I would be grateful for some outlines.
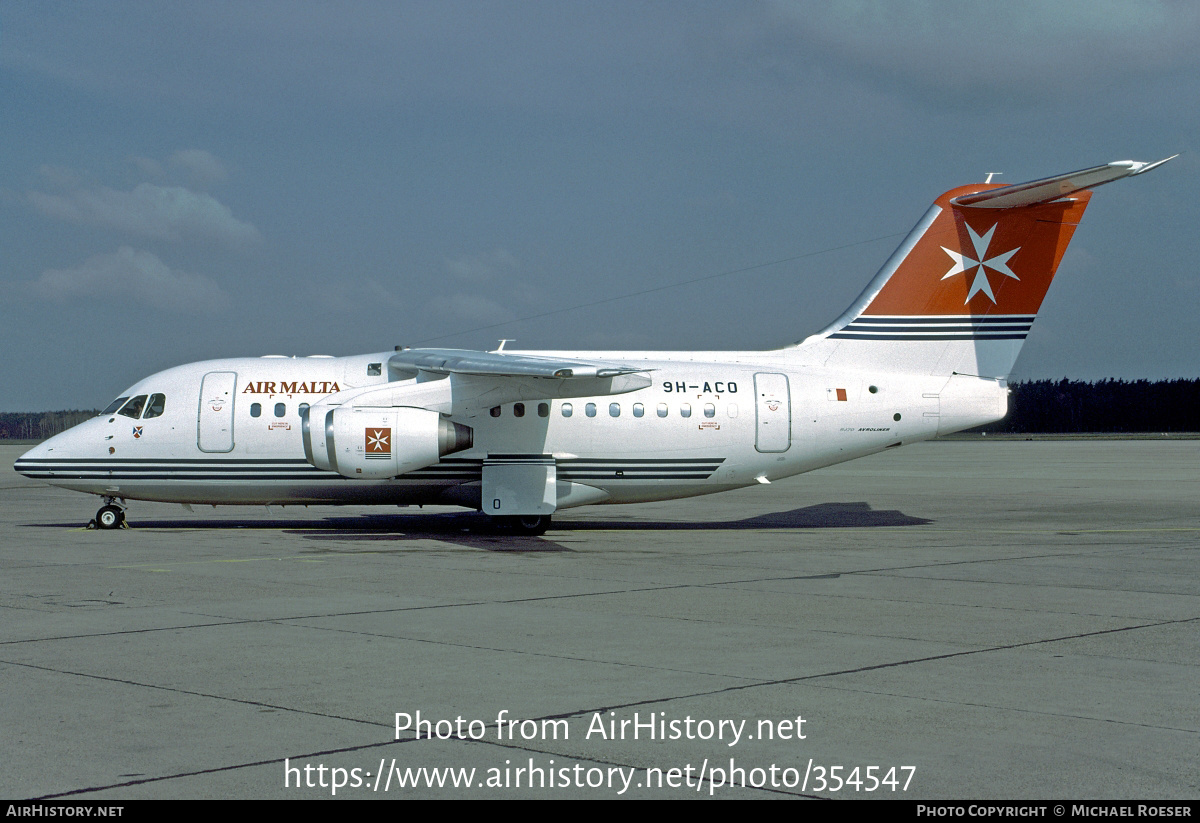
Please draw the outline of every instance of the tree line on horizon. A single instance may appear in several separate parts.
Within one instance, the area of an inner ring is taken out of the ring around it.
[[[12,439],[31,440],[40,440],[48,438],[99,414],[101,410],[68,410],[37,412],[0,412],[0,440]]]
[[[991,433],[1105,433],[1200,432],[1200,379],[1179,379],[1162,381],[1107,379],[1091,382],[1060,379],[1012,382],[1008,414],[1004,420],[973,430]],[[99,414],[99,410],[63,410],[25,413],[0,412],[0,439],[42,440]]]
[[[1103,379],[1095,382],[1063,380],[1038,380],[1011,383],[1009,413],[1003,420],[974,430],[992,433],[1105,433],[1200,432],[1200,379],[1144,380]]]

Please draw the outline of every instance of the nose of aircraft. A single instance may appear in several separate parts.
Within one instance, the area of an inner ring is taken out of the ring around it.
[[[26,452],[16,459],[13,467],[15,471],[27,477],[40,479],[36,472],[36,468],[48,453],[45,447],[48,441],[44,441]]]
[[[33,460],[46,457],[49,453],[48,446],[55,438],[53,437],[48,440],[38,444],[18,457],[15,464],[15,468],[20,469],[23,463]],[[59,434],[54,437],[59,437]]]
[[[76,439],[74,434],[75,428],[54,436],[33,447],[18,457],[14,464],[14,470],[27,477],[46,481],[51,476],[52,464],[70,456],[73,450],[71,444]]]

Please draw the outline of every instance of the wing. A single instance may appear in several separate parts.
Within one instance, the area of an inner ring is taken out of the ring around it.
[[[542,357],[524,354],[446,349],[408,349],[396,353],[389,360],[389,366],[394,372],[415,374],[420,371],[444,375],[459,375],[503,377],[563,379],[567,380],[609,378],[649,371],[645,368],[618,363]]]
[[[529,354],[442,349],[405,349],[389,357],[390,381],[386,384],[343,391],[321,400],[313,409],[337,406],[378,407],[417,407],[449,414],[470,416],[503,403],[623,394],[651,386],[648,367],[616,362],[538,356]]]

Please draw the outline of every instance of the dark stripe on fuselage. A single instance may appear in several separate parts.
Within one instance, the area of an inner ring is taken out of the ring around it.
[[[242,483],[268,481],[316,481],[353,479],[334,472],[320,470],[303,460],[231,458],[224,459],[165,458],[32,458],[16,460],[15,470],[31,479],[55,480],[152,481],[221,481]],[[726,459],[719,457],[704,458],[627,458],[570,458],[557,462],[557,477],[565,481],[604,480],[703,480],[709,478]],[[469,482],[481,480],[483,459],[450,458],[432,466],[405,473],[398,479],[451,482]],[[534,456],[514,456],[507,459],[528,460]]]
[[[977,333],[957,334],[953,333],[937,334],[855,334],[838,332],[830,335],[830,339],[907,341],[986,340],[1024,340],[1027,335],[1023,333],[1013,334],[989,334]]]
[[[961,316],[891,317],[862,315],[846,325],[869,324],[922,325],[929,326],[952,325],[1030,324],[1036,319],[1034,315]]]
[[[1035,318],[1033,315],[1001,315],[995,316],[890,317],[860,316],[830,335],[830,339],[905,341],[996,340],[1024,340]]]
[[[58,464],[141,464],[150,463],[173,464],[208,464],[221,465],[236,464],[281,465],[310,465],[303,459],[262,459],[216,458],[201,459],[191,458],[105,458],[19,458],[14,465],[51,463]]]

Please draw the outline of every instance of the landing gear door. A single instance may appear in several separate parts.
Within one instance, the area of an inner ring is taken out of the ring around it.
[[[791,413],[789,385],[787,375],[772,373],[757,373],[754,377],[756,402],[756,440],[755,444],[757,451],[767,453],[776,453],[788,451],[791,443]]]
[[[232,451],[234,446],[233,419],[236,379],[236,372],[209,372],[204,376],[200,392],[198,415],[198,446],[201,451],[222,453]]]
[[[541,458],[485,460],[482,469],[482,511],[491,516],[536,515],[548,515],[553,513],[557,506],[556,479],[556,464],[552,457]]]

